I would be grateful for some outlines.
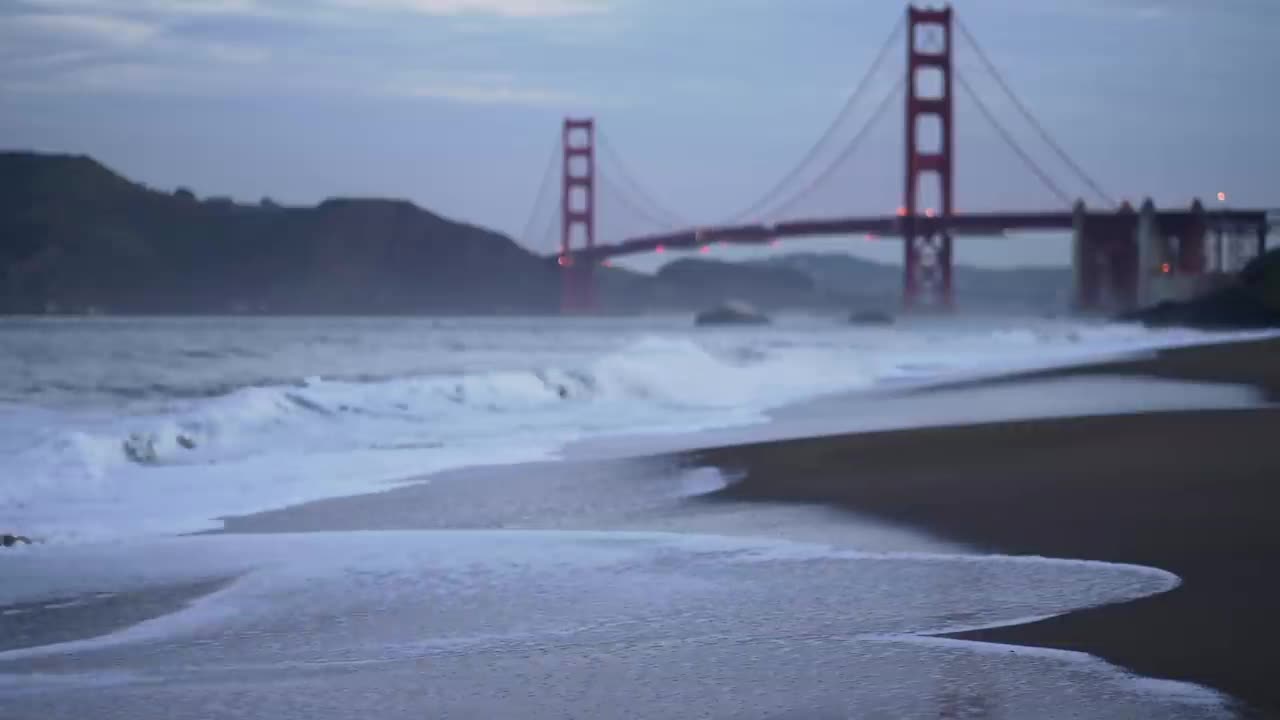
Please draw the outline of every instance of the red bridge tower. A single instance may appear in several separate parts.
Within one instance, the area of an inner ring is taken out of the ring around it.
[[[909,6],[907,29],[907,62],[905,150],[905,199],[901,210],[904,245],[904,302],[907,307],[929,306],[950,309],[953,304],[952,264],[952,241],[948,227],[953,211],[953,182],[952,9],[920,9]],[[923,218],[918,215],[918,199],[921,178],[937,176],[941,206],[938,211],[927,211]],[[921,119],[934,127],[940,139],[931,145],[921,143]]]
[[[562,147],[561,253],[559,259],[562,275],[562,314],[576,314],[593,312],[596,307],[594,272],[595,261],[590,251],[595,247],[595,136],[593,119],[566,119],[563,126]],[[572,254],[575,237],[580,237],[588,252],[576,257]]]

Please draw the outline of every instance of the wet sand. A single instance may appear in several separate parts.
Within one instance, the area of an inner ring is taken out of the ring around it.
[[[105,635],[151,619],[179,611],[195,600],[228,586],[234,578],[222,578],[196,582],[163,584],[133,591],[84,593],[32,602],[24,602],[0,605],[0,652],[16,649],[49,645]]]
[[[1184,584],[1169,593],[1129,603],[1100,607],[1025,625],[966,633],[955,637],[1084,651],[1149,676],[1195,682],[1223,690],[1247,702],[1267,716],[1280,716],[1280,684],[1273,679],[1280,664],[1280,525],[1275,521],[1280,498],[1280,409],[1164,413],[1026,421],[849,435],[721,448],[694,453],[688,460],[746,473],[743,480],[720,493],[725,499],[779,502],[820,502],[910,525],[991,551],[1142,564],[1177,573]],[[1153,358],[1033,374],[1040,377],[1103,373],[1140,374],[1165,378],[1253,384],[1272,401],[1280,400],[1280,340],[1165,351]]]

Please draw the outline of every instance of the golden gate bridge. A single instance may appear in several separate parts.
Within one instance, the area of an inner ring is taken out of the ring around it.
[[[908,7],[832,124],[793,168],[752,204],[716,224],[692,224],[664,206],[639,182],[592,118],[566,118],[522,240],[529,247],[558,246],[552,257],[560,268],[563,313],[591,313],[597,308],[596,269],[621,256],[682,250],[708,252],[716,245],[773,245],[786,238],[860,235],[870,239],[899,238],[903,241],[903,304],[906,309],[951,309],[955,303],[953,272],[955,239],[966,236],[999,236],[1028,231],[1055,231],[1071,233],[1075,307],[1081,311],[1133,308],[1162,298],[1188,295],[1244,258],[1265,252],[1269,227],[1268,211],[1206,207],[1197,200],[1181,209],[1157,209],[1149,198],[1137,208],[1114,199],[1049,133],[1018,95],[950,6],[939,8]],[[958,211],[956,201],[956,93],[957,87],[1022,166],[1053,199],[1051,208],[1022,211]],[[813,213],[811,199],[834,186],[839,196],[841,174],[854,165],[871,134],[898,102],[904,111],[901,204],[884,214],[848,214],[849,193],[837,199],[835,212]],[[978,66],[1037,139],[1097,208],[1067,192],[1066,186],[1025,148],[955,63],[957,40],[963,41],[977,59]],[[824,155],[871,93],[895,47],[905,47],[905,73],[884,83],[870,113],[833,153]],[[602,229],[601,216],[613,219],[613,227]],[[927,191],[936,203],[921,202]]]

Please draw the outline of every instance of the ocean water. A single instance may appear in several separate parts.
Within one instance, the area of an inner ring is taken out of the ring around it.
[[[838,393],[972,374],[1042,366],[1207,340],[1191,331],[1151,331],[1132,326],[1040,319],[921,319],[883,328],[852,327],[832,317],[786,316],[770,328],[697,329],[687,316],[635,318],[371,319],[304,318],[6,319],[0,323],[0,527],[57,544],[217,528],[218,518],[377,489],[437,471],[478,464],[501,464],[551,458],[569,442],[752,426],[778,408]]]

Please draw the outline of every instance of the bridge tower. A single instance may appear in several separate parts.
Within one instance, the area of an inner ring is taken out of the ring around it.
[[[925,306],[946,309],[953,307],[952,242],[948,227],[953,211],[953,150],[954,146],[952,76],[952,8],[924,9],[908,7],[907,38],[907,77],[905,99],[905,197],[901,212],[904,244],[904,304],[908,308]],[[921,218],[918,211],[920,183],[923,178],[937,178],[941,208]],[[936,129],[937,141],[921,143],[921,120]]]
[[[561,252],[559,260],[562,292],[561,314],[591,313],[596,309],[594,270],[595,261],[590,251],[595,247],[595,135],[594,120],[565,118],[562,139]],[[589,252],[577,256],[573,254],[575,238],[579,238]]]

